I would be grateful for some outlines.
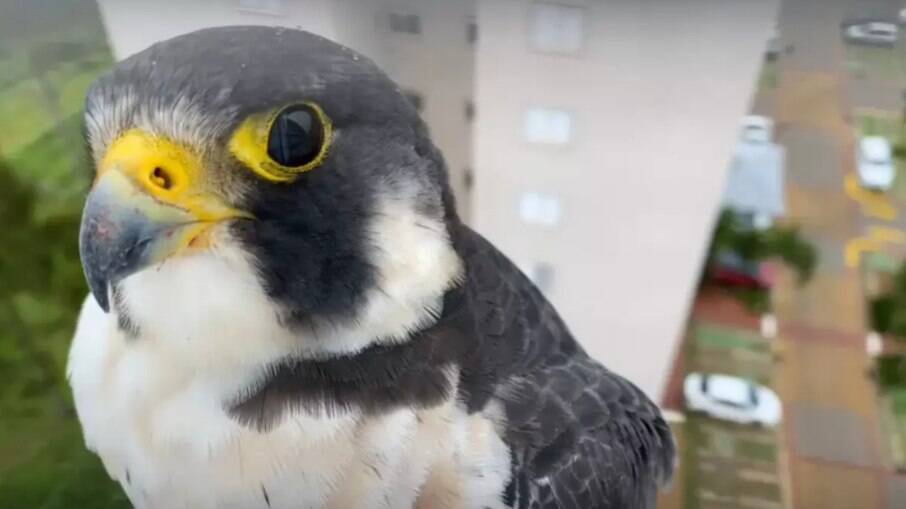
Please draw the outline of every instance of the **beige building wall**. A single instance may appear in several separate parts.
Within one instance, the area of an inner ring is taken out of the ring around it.
[[[423,100],[422,114],[431,131],[434,141],[444,153],[450,170],[450,177],[463,217],[468,219],[471,202],[466,173],[471,161],[471,124],[465,115],[465,105],[473,96],[474,46],[467,41],[467,29],[475,9],[474,0],[268,0],[249,1],[227,0],[98,0],[115,58],[121,59],[142,50],[155,42],[206,27],[230,25],[256,25],[283,26],[311,31],[346,45],[375,60],[406,91],[419,93]],[[389,21],[391,13],[418,16],[421,29],[419,34],[399,33],[391,30]]]
[[[471,171],[472,151],[472,123],[466,115],[466,105],[474,100],[474,59],[475,45],[469,42],[467,35],[469,23],[474,20],[475,0],[383,0],[385,12],[411,13],[421,16],[422,33],[417,35],[396,33],[388,30],[386,23],[379,23],[381,47],[385,58],[387,72],[405,88],[424,96],[422,115],[429,127],[433,140],[443,152],[449,169],[451,183],[463,219],[470,220],[471,200],[467,179],[467,171]]]
[[[334,39],[336,35],[335,14],[336,8],[334,0],[298,0],[270,2],[271,8],[262,7],[257,9],[241,8],[242,2],[235,0],[99,0],[99,7],[114,55],[118,59],[122,59],[142,50],[155,42],[207,27],[230,25],[257,25],[284,26],[303,29]]]
[[[738,123],[750,100],[762,54],[775,17],[778,0],[618,0],[556,1],[583,7],[581,46],[575,54],[550,54],[533,49],[533,1],[524,0],[478,0],[478,23],[482,29],[477,51],[476,90],[474,226],[530,272],[540,263],[549,264],[549,295],[588,351],[614,370],[629,377],[651,396],[660,397],[687,312],[720,198]],[[569,141],[560,145],[527,142],[524,135],[525,111],[533,106],[565,111],[570,117]],[[541,195],[540,199],[526,199],[526,193]]]

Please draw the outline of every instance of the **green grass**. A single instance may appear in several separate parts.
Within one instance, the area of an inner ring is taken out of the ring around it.
[[[767,500],[775,502],[779,502],[783,499],[779,484],[755,481],[751,480],[740,480],[737,485],[738,493],[752,498],[756,498],[760,500]]]
[[[701,428],[702,433],[700,447],[709,454],[720,458],[731,459],[736,455],[735,439],[731,430],[720,428],[711,427],[709,428]]]
[[[38,220],[69,213],[74,208],[80,208],[82,198],[90,182],[89,157],[85,149],[81,133],[82,117],[79,111],[59,124],[51,128],[11,157],[9,161],[16,175],[23,179],[34,179],[35,175],[40,175],[37,185],[39,205],[35,211]]]
[[[782,496],[779,484],[748,479],[742,476],[743,469],[752,468],[754,462],[765,465],[757,469],[770,471],[776,464],[778,457],[778,448],[775,442],[753,439],[750,435],[759,431],[750,428],[715,422],[701,416],[689,415],[684,426],[685,451],[682,460],[685,470],[684,509],[697,509],[703,505],[698,495],[699,489],[704,489],[722,496],[738,497],[745,496],[765,501],[776,502],[781,500]],[[717,471],[708,471],[701,469],[706,461],[719,466]]]
[[[888,116],[884,116],[861,113],[857,112],[859,129],[862,136],[883,136],[888,138],[894,144],[902,141],[906,141],[906,130],[904,130],[904,125],[898,115],[892,114]]]
[[[763,92],[772,90],[776,88],[779,80],[779,72],[778,65],[776,60],[765,60],[762,64],[759,74],[757,84],[757,90]]]
[[[900,268],[900,261],[893,257],[885,253],[875,252],[871,252],[863,255],[864,264],[866,271],[890,274],[894,273]]]
[[[775,463],[777,460],[778,449],[775,443],[764,442],[742,438],[736,441],[736,451],[739,456],[750,460],[771,463]]]
[[[727,423],[719,423],[699,418],[696,422],[696,427],[700,429],[699,446],[715,456],[728,459],[737,459],[767,463],[774,463],[777,459],[777,446],[773,438],[768,435],[758,437],[761,433],[770,434],[770,431]]]
[[[692,341],[688,342],[686,354],[688,371],[731,374],[749,379],[761,384],[770,385],[774,360],[769,341],[751,332],[708,323],[697,322],[692,327]]]
[[[125,509],[130,507],[125,495],[109,478],[97,457],[85,449],[79,426],[74,417],[62,416],[57,419],[35,418],[5,419],[0,432],[5,438],[0,447],[2,458],[0,465],[0,509],[19,509],[23,508],[44,509],[67,507],[85,509]],[[42,436],[45,440],[35,441],[34,436]]]
[[[0,97],[0,119],[15,120],[15,129],[4,133],[0,146],[3,155],[7,157],[20,149],[49,129],[53,127],[53,121],[41,95],[37,80],[31,79],[19,82],[5,90]]]
[[[893,48],[885,48],[846,44],[846,63],[851,72],[858,77],[870,76],[888,80],[906,81],[906,45],[902,42]]]
[[[881,412],[883,427],[888,444],[888,449],[892,465],[900,470],[906,468],[906,358],[893,354],[879,356],[877,363],[877,382],[880,390],[879,405]]]
[[[77,237],[82,194],[88,181],[79,117],[86,90],[93,79],[113,62],[94,0],[56,0],[52,2],[8,2],[0,19],[0,221],[4,226],[0,231],[0,368],[0,509],[117,509],[130,507],[120,488],[109,479],[99,460],[85,448],[63,373],[78,307],[87,292],[78,259]]]
[[[684,435],[684,449],[683,456],[680,460],[684,473],[684,480],[685,486],[683,492],[683,505],[684,509],[699,509],[700,503],[698,496],[697,489],[702,483],[702,477],[698,469],[699,462],[698,451],[702,443],[703,438],[697,423],[699,417],[689,415],[683,427]]]
[[[705,348],[724,349],[730,350],[739,349],[755,352],[767,352],[770,348],[769,342],[755,334],[727,327],[710,324],[699,323],[694,326],[693,335],[696,346]]]
[[[0,93],[0,119],[15,123],[15,129],[5,130],[0,141],[0,155],[8,157],[13,156],[51,129],[57,124],[81,110],[87,88],[99,73],[109,66],[109,60],[93,58],[87,68],[74,64],[61,65],[58,69],[48,72],[46,77],[40,78],[34,77],[15,83]],[[50,93],[45,93],[42,87],[43,82],[49,83]]]
[[[906,468],[906,387],[884,391],[880,397],[880,406],[883,426],[888,443],[888,448],[892,465],[900,470]]]

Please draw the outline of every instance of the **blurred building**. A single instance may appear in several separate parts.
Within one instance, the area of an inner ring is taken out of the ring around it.
[[[476,61],[475,185],[472,223],[531,273],[540,268],[545,274],[546,291],[590,352],[613,369],[629,377],[655,398],[660,396],[688,310],[722,194],[731,152],[739,134],[738,123],[746,110],[777,8],[777,1],[719,0],[602,0],[539,2],[520,0],[478,0],[479,38]]]
[[[546,2],[523,0],[186,0],[170,6],[151,0],[99,0],[115,56],[123,58],[158,40],[207,26],[238,24],[278,25],[306,29],[339,41],[377,60],[419,105],[436,141],[447,157],[455,192],[467,220],[515,260],[553,300],[590,353],[640,385],[651,397],[660,397],[690,303],[716,212],[720,206],[726,170],[776,12],[777,1],[721,0],[561,0]]]

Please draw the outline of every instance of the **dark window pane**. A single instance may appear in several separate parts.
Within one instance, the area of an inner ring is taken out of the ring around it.
[[[414,34],[419,34],[422,32],[421,29],[420,17],[416,15],[408,15],[408,28],[409,33]]]
[[[467,26],[467,40],[470,44],[474,44],[477,40],[478,36],[478,29],[477,22],[473,21],[470,21]]]
[[[421,33],[421,27],[420,16],[411,14],[389,13],[389,25],[391,30],[398,33],[419,34]]]

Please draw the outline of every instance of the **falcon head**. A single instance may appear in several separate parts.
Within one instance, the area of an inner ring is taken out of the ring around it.
[[[217,298],[222,284],[233,277],[251,292],[266,296],[278,321],[285,326],[364,321],[374,314],[395,315],[397,324],[375,334],[396,335],[436,312],[436,304],[462,271],[450,241],[448,226],[458,221],[441,156],[428,137],[426,127],[395,84],[369,60],[340,45],[303,31],[262,27],[228,27],[203,30],[162,42],[123,61],[91,87],[86,102],[86,128],[97,172],[83,212],[79,249],[90,290],[104,312],[114,308],[126,326],[139,328],[147,321],[165,321],[186,281],[216,264],[222,269],[195,291],[200,300]],[[242,302],[229,303],[241,314]],[[383,307],[373,305],[380,299],[390,302]]]

